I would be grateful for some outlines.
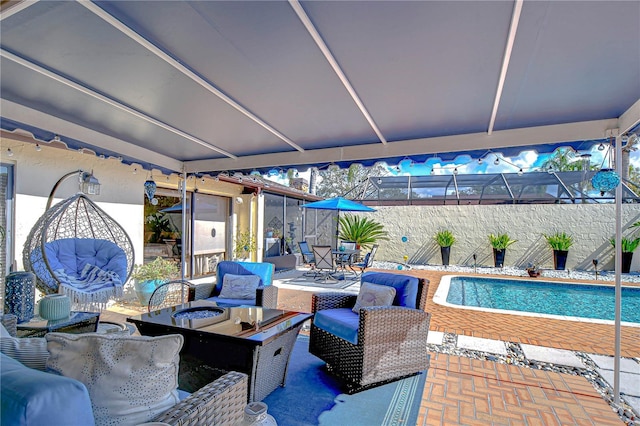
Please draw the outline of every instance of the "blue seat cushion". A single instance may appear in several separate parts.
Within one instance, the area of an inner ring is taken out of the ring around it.
[[[220,294],[220,293],[224,279],[224,275],[228,273],[236,275],[258,275],[261,280],[259,286],[268,286],[272,284],[274,269],[273,263],[250,262],[222,261],[217,264],[217,279],[215,288],[213,294],[214,296]],[[247,304],[247,300],[244,300],[243,304]]]
[[[416,309],[419,282],[418,278],[407,275],[381,272],[365,272],[361,278],[361,282],[368,282],[376,284],[393,286],[396,290],[396,295],[394,299],[393,305]]]
[[[0,399],[1,409],[0,425],[48,425],[91,426],[95,424],[90,398],[85,385],[77,380],[29,368],[8,356],[0,353],[0,383],[1,395]]]
[[[73,238],[67,238],[53,241],[45,244],[45,253],[52,271],[63,269],[66,274],[79,278],[86,265],[96,266],[102,270],[107,271],[115,272],[123,282],[127,276],[128,267],[126,254],[123,249],[111,241],[99,239]]]
[[[354,345],[358,343],[359,315],[355,313],[349,308],[338,308],[336,309],[329,309],[317,311],[313,320],[315,326],[354,344]]]
[[[255,306],[255,302],[256,302],[255,298],[251,300],[249,299],[240,299],[222,298],[216,296],[210,297],[205,300],[216,302],[217,305],[223,307],[234,307],[247,305],[248,306]]]

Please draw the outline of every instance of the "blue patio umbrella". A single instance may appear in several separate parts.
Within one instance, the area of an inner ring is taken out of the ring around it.
[[[302,205],[301,207],[306,208],[338,211],[338,216],[340,211],[365,212],[373,212],[377,210],[375,209],[360,203],[341,197],[331,198]],[[339,227],[339,220],[336,229],[336,244],[338,243]]]

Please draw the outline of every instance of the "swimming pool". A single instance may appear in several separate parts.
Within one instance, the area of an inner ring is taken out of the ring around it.
[[[615,318],[615,289],[613,285],[600,285],[565,283],[545,281],[537,281],[496,278],[454,276],[443,276],[434,298],[434,302],[443,305],[460,308],[521,315],[530,315],[587,321],[612,323]],[[622,301],[621,318],[624,325],[640,326],[640,287],[627,287],[622,287]]]

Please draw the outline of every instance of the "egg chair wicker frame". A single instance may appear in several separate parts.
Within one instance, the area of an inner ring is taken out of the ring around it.
[[[122,288],[131,275],[134,265],[134,253],[132,241],[126,232],[116,221],[81,192],[49,208],[38,220],[28,235],[23,252],[23,263],[26,270],[33,272],[36,276],[36,288],[44,294],[66,293],[62,287],[60,281],[52,268],[45,249],[48,243],[64,239],[92,239],[109,241],[119,247],[124,253],[127,262],[126,277],[119,277],[123,285],[109,292],[105,292],[79,300],[76,295],[70,294],[72,303],[80,304],[93,303],[104,304],[111,298],[117,298],[122,296]]]

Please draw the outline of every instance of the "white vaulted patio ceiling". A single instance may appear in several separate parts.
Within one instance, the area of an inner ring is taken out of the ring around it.
[[[0,29],[1,121],[4,131],[27,130],[45,142],[57,135],[71,148],[87,147],[100,154],[119,156],[124,160],[172,171],[207,172],[362,162],[369,165],[378,160],[422,159],[435,153],[451,156],[464,152],[503,151],[509,148],[550,151],[560,144],[577,146],[637,127],[640,120],[640,1],[290,1],[192,1],[8,2],[3,5]]]

